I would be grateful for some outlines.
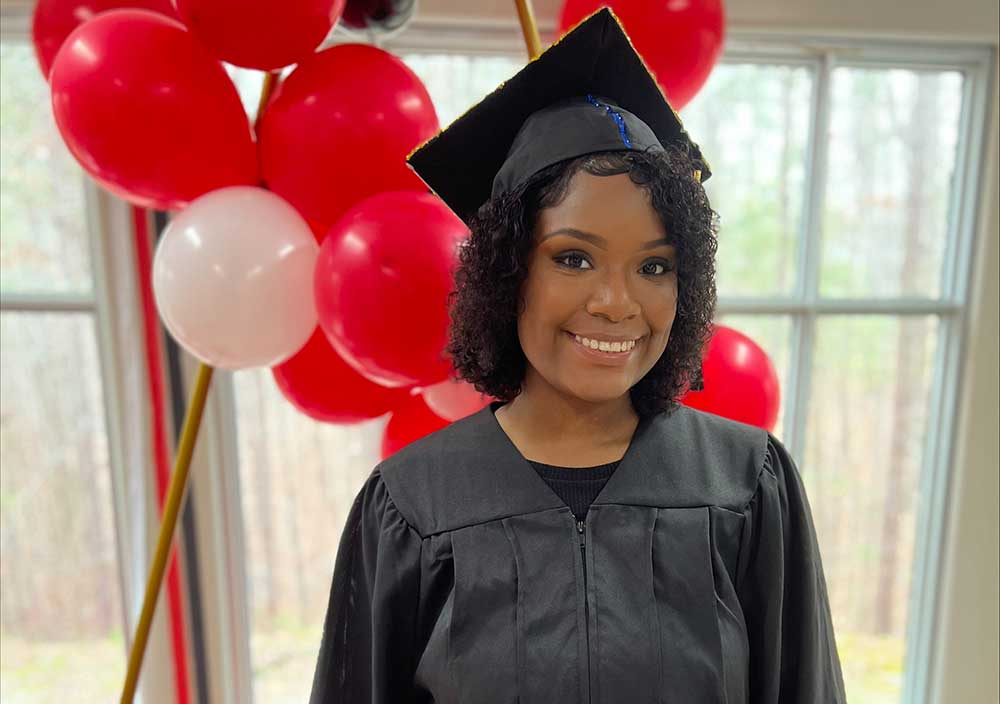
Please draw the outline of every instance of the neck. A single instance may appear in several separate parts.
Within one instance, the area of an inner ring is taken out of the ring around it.
[[[522,450],[533,455],[533,460],[555,455],[565,462],[567,457],[577,458],[586,463],[597,457],[608,457],[607,461],[614,461],[627,448],[639,421],[628,394],[612,401],[592,402],[558,393],[554,390],[536,391],[526,386],[522,393],[497,411],[498,418],[502,417],[505,429],[512,431],[523,445]]]

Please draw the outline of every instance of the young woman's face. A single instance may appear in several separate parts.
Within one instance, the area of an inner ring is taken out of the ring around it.
[[[667,243],[667,234],[645,190],[632,182],[627,174],[599,177],[580,170],[571,180],[566,197],[559,205],[540,211],[534,231],[534,248],[529,257],[528,274],[522,292],[525,307],[518,321],[519,340],[529,364],[524,385],[546,383],[558,392],[596,403],[619,399],[651,369],[666,347],[675,314],[678,293],[675,248]],[[634,341],[634,347],[618,352],[587,349],[576,339],[577,335],[599,341]]]

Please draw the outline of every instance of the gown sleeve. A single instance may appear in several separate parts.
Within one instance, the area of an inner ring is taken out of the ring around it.
[[[749,704],[847,704],[831,615],[823,566],[810,507],[799,471],[786,449],[774,436],[768,433],[767,449],[755,493],[747,505],[737,573],[737,590],[747,627],[750,652]]]
[[[365,482],[352,504],[339,544],[318,658],[309,704],[392,704],[411,701],[415,663],[415,637],[418,606],[422,539],[397,510],[377,468]]]

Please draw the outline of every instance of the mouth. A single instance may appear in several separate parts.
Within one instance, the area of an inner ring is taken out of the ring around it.
[[[627,362],[645,340],[645,336],[637,339],[632,347],[623,351],[606,351],[592,348],[581,343],[575,334],[567,331],[563,331],[575,349],[586,359],[592,362],[603,363],[607,365],[619,365]]]

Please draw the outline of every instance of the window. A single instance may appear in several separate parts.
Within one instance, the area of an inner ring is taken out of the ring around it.
[[[4,363],[0,381],[0,513],[3,649],[0,664],[4,698],[26,702],[57,701],[109,701],[119,696],[126,668],[123,600],[117,551],[111,467],[99,338],[95,274],[92,268],[85,176],[59,138],[51,113],[48,87],[38,70],[30,43],[4,40],[0,44],[0,254],[2,305],[0,316],[0,354]]]
[[[839,65],[836,55],[760,60],[752,49],[719,65],[698,97],[681,113],[687,128],[702,145],[714,172],[705,187],[721,216],[718,321],[746,332],[769,352],[783,381],[782,415],[775,433],[791,448],[806,485],[818,533],[849,701],[896,703],[915,700],[919,641],[907,639],[934,617],[915,596],[927,588],[934,545],[918,543],[941,510],[927,489],[946,468],[935,462],[934,447],[946,441],[951,421],[942,411],[957,370],[944,366],[958,340],[958,318],[967,283],[952,275],[963,255],[961,165],[971,157],[960,127],[975,112],[971,80],[984,80],[977,62],[962,66],[941,57],[937,65],[915,50],[877,57],[855,47],[872,59]]]

